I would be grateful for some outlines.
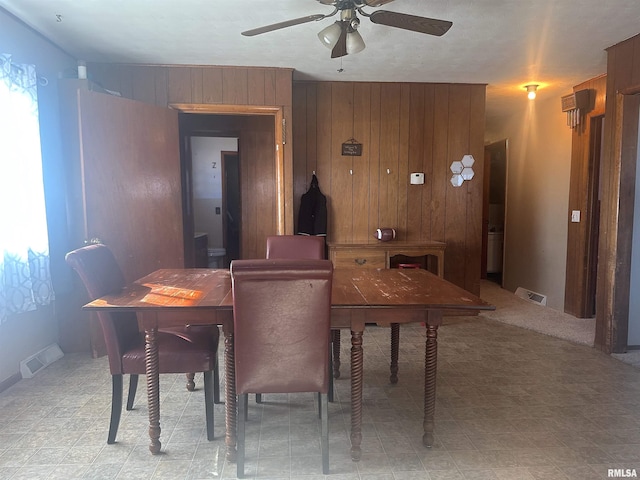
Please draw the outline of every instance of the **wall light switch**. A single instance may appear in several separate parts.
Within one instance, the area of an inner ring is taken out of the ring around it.
[[[571,222],[574,223],[579,223],[580,221],[580,213],[582,213],[578,210],[573,210],[571,214]]]
[[[424,173],[417,172],[415,173],[411,173],[410,176],[410,184],[424,184]]]

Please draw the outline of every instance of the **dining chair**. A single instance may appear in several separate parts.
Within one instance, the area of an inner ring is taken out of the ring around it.
[[[107,444],[115,443],[121,415],[123,391],[123,375],[130,375],[129,388],[126,409],[130,411],[133,407],[138,381],[138,376],[145,373],[145,341],[139,330],[136,314],[132,312],[120,312],[114,313],[96,312],[104,336],[112,379],[112,399],[110,423]],[[209,331],[203,332],[185,328],[181,330],[169,331],[158,331],[159,373],[185,373],[204,372],[204,385],[207,438],[212,441],[214,434],[214,389],[219,390],[218,360],[217,351],[219,337]],[[122,290],[125,285],[124,276],[112,252],[106,245],[98,244],[83,247],[68,253],[65,258],[67,264],[75,270],[82,281],[91,300]]]
[[[321,236],[297,235],[273,235],[267,237],[266,246],[266,259],[325,259],[325,238]],[[334,348],[333,355],[339,363],[340,329],[333,329],[331,332],[331,344]],[[333,402],[333,382],[331,378],[329,394],[329,401]],[[256,394],[256,402],[261,404],[262,400],[261,394]],[[333,358],[331,358],[332,362],[331,368],[333,366]]]
[[[329,355],[331,304],[331,294],[333,267],[329,260],[302,259],[261,259],[257,260],[234,260],[231,264],[234,328],[235,379],[238,398],[237,457],[237,477],[244,478],[246,414],[248,393],[284,393],[317,392],[319,396],[319,406],[321,421],[322,474],[329,473],[328,426]]]

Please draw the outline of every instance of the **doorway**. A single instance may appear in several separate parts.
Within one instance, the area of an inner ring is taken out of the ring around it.
[[[503,272],[504,233],[506,201],[507,139],[485,145],[485,178],[483,198],[483,239],[482,278],[486,279],[502,285]]]
[[[190,159],[183,159],[183,164],[191,164],[191,200],[192,204],[196,260],[195,267],[227,268],[232,260],[239,258],[239,244],[241,219],[240,212],[240,192],[238,158],[238,137],[224,137],[196,134],[187,137],[188,147],[186,155],[191,155]],[[205,250],[206,260],[199,262],[199,251]]]
[[[286,197],[284,185],[284,172],[285,166],[282,144],[282,109],[275,107],[244,107],[217,105],[182,105],[171,105],[180,111],[179,120],[181,147],[185,265],[193,266],[195,258],[194,236],[197,232],[194,214],[194,182],[198,182],[192,166],[191,137],[217,137],[236,140],[234,144],[218,149],[217,158],[208,160],[207,170],[212,173],[212,162],[222,163],[222,151],[231,152],[238,151],[236,176],[239,180],[239,215],[234,216],[238,231],[238,248],[231,247],[233,253],[225,255],[224,266],[228,265],[232,256],[239,258],[264,258],[266,254],[266,236],[285,233],[285,213]],[[216,214],[215,205],[208,209],[209,215],[221,220],[228,217],[219,203],[220,214]],[[224,244],[222,229],[218,229],[219,245]],[[222,169],[217,169],[218,177],[222,178]]]

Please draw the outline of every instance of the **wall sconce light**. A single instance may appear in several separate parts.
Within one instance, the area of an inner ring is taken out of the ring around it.
[[[537,90],[539,85],[535,84],[529,84],[524,87],[527,91],[527,95],[530,100],[532,100],[536,98]]]

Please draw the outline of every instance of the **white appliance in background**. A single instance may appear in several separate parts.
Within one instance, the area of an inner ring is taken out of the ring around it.
[[[487,273],[498,273],[502,272],[503,262],[503,246],[504,232],[489,231],[488,233],[487,252]]]

